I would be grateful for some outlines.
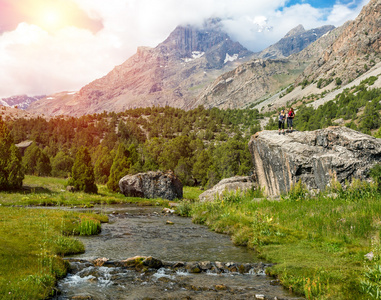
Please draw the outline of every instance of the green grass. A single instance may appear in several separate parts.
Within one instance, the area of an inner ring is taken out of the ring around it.
[[[67,180],[58,178],[33,176],[27,175],[23,182],[23,189],[15,192],[0,192],[0,206],[56,206],[77,206],[90,207],[96,204],[107,204],[130,203],[138,205],[157,205],[168,206],[169,201],[162,199],[145,199],[133,197],[125,197],[123,194],[111,192],[103,185],[98,185],[98,194],[87,194],[83,192],[68,192],[65,187]]]
[[[283,197],[281,201],[255,201],[253,193],[242,197],[229,194],[219,201],[204,203],[189,203],[180,205],[184,215],[191,215],[195,223],[205,224],[217,232],[230,234],[234,243],[255,249],[263,259],[277,264],[267,270],[270,275],[278,276],[284,286],[299,295],[303,295],[309,299],[371,299],[370,293],[365,292],[367,288],[376,290],[375,286],[381,286],[380,282],[363,283],[366,278],[381,278],[381,272],[377,271],[377,263],[380,264],[381,259],[376,259],[371,262],[365,260],[364,255],[369,252],[380,253],[381,207],[381,195],[374,186],[356,180],[344,190],[334,183],[332,190],[314,197],[308,195],[300,185],[296,185],[291,194]]]
[[[61,257],[65,255],[84,252],[84,245],[78,240],[73,235],[89,235],[99,232],[100,222],[107,221],[107,217],[93,214],[81,214],[70,211],[34,209],[7,207],[0,207],[0,291],[1,299],[44,299],[52,294],[57,279],[66,275],[67,266]],[[83,228],[84,224],[98,230],[89,231]]]

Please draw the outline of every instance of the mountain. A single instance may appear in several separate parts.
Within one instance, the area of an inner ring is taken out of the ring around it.
[[[313,81],[320,79],[328,81],[339,79],[344,85],[366,72],[379,61],[379,55],[381,51],[381,0],[371,0],[362,10],[357,18],[349,23],[345,29],[335,42],[326,49],[315,62],[308,67],[298,81],[299,82],[304,80]]]
[[[290,31],[279,41],[276,44],[272,45],[264,50],[259,54],[259,58],[267,59],[271,59],[284,58],[301,51],[321,37],[336,28],[332,25],[328,25],[306,31],[301,24]]]
[[[253,54],[237,42],[233,41],[223,30],[218,19],[208,20],[201,28],[190,26],[178,26],[169,36],[166,40],[154,48],[139,47],[136,54],[120,65],[116,67],[107,75],[88,84],[76,93],[64,92],[49,96],[34,103],[27,110],[52,115],[79,115],[97,113],[105,111],[122,111],[129,108],[155,106],[170,106],[182,108],[186,106],[211,82],[220,75],[234,68],[242,62],[248,59]]]
[[[311,62],[318,58],[323,51],[341,34],[343,28],[339,27],[325,33],[317,40],[299,52],[282,59],[254,59],[250,62],[244,63],[233,70],[219,77],[200,94],[196,102],[192,104],[189,108],[194,108],[201,104],[206,107],[233,108],[240,108],[264,102],[271,95],[294,82]],[[298,26],[287,34],[282,40],[299,35],[305,29],[301,26]],[[331,25],[325,28],[333,28]],[[277,43],[279,47],[283,43]]]
[[[17,96],[13,96],[6,98],[4,98],[0,99],[0,105],[2,105],[8,107],[15,107],[26,110],[33,102],[40,100],[39,99],[46,97],[44,96],[36,96],[32,97],[25,95],[19,95]]]

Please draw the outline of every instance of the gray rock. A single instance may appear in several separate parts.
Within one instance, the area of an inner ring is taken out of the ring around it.
[[[368,178],[369,169],[375,164],[381,160],[381,140],[345,127],[329,127],[329,128],[308,132],[294,132],[279,136],[277,131],[265,131],[259,132],[252,137],[249,143],[249,148],[254,164],[256,176],[259,186],[265,187],[265,191],[269,196],[278,195],[289,190],[291,186],[300,180],[311,190],[315,189],[324,190],[334,177],[338,182],[344,183],[346,179],[350,180],[354,178],[364,179]]]
[[[199,197],[200,201],[204,202],[208,201],[212,201],[217,198],[221,198],[224,193],[231,192],[239,191],[244,192],[251,189],[257,187],[253,177],[249,176],[234,176],[236,177],[226,178],[222,180],[216,185],[212,188],[205,191]]]
[[[183,188],[182,184],[179,179],[175,176],[173,172],[169,171],[164,173],[160,171],[156,172],[151,171],[146,173],[141,173],[133,175],[128,175],[122,178],[119,182],[119,186],[122,193],[126,196],[131,197],[154,198],[162,198],[172,200],[177,199],[175,198],[181,199],[183,196]]]

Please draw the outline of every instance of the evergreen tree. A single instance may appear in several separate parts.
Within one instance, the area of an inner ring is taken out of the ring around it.
[[[82,146],[77,153],[76,156],[73,167],[72,168],[71,177],[68,183],[68,185],[74,186],[75,190],[83,191],[87,193],[97,193],[97,187],[95,183],[94,169],[91,162],[91,158],[89,153],[87,147]]]
[[[107,185],[108,189],[115,192],[119,191],[119,182],[121,178],[128,174],[132,163],[131,162],[130,154],[129,152],[123,144],[119,144],[117,152],[114,158],[110,173],[109,180],[108,179]]]
[[[74,162],[71,156],[70,156],[63,151],[59,151],[56,155],[52,160],[52,176],[57,177],[67,177],[70,173]]]
[[[24,178],[24,173],[21,161],[21,155],[17,147],[13,144],[13,140],[11,136],[10,132],[0,116],[0,190],[8,190],[22,187],[22,181]]]
[[[35,144],[37,143],[34,143],[26,149],[25,154],[22,160],[27,174],[35,175],[40,176],[49,176],[51,173],[51,166],[49,157]]]

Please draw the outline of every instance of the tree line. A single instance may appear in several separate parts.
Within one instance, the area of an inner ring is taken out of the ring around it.
[[[251,171],[251,161],[247,144],[251,135],[260,130],[259,121],[261,116],[257,110],[233,110],[205,109],[201,106],[193,110],[189,111],[168,107],[139,108],[117,113],[113,112],[82,116],[77,118],[60,116],[48,119],[41,117],[29,119],[22,118],[13,120],[7,120],[4,124],[8,129],[10,137],[15,144],[27,140],[33,141],[32,145],[25,149],[21,162],[25,174],[71,178],[69,183],[73,184],[73,166],[83,170],[77,174],[85,174],[85,166],[90,164],[94,174],[88,177],[94,176],[95,183],[106,184],[109,190],[119,191],[118,182],[122,176],[153,170],[173,170],[185,185],[211,187],[223,178],[238,175],[248,175]]]

